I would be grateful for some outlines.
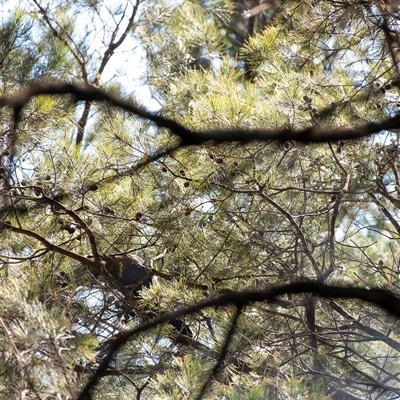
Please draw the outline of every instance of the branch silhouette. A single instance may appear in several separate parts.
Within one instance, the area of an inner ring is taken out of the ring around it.
[[[306,293],[310,293],[323,298],[358,299],[375,305],[391,314],[400,317],[400,298],[386,290],[378,289],[353,288],[327,285],[310,281],[306,281],[268,288],[263,290],[229,291],[221,295],[215,297],[170,313],[167,313],[150,322],[116,337],[114,341],[110,344],[109,350],[107,355],[100,364],[97,370],[78,396],[76,400],[85,400],[91,398],[91,391],[97,384],[112,359],[113,355],[125,344],[136,335],[153,328],[159,325],[209,307],[230,305],[234,305],[239,309],[251,303],[269,301],[281,295],[290,293],[295,294]]]
[[[43,95],[73,95],[76,101],[106,102],[140,117],[151,121],[159,127],[168,129],[182,140],[179,146],[198,145],[210,141],[218,143],[236,141],[240,142],[280,140],[282,141],[293,140],[306,143],[310,142],[319,143],[362,138],[387,130],[400,129],[400,115],[396,115],[379,122],[372,122],[350,128],[328,129],[322,129],[314,126],[304,129],[297,130],[289,129],[246,129],[212,130],[192,131],[173,120],[151,112],[139,106],[131,99],[126,100],[120,97],[89,85],[81,86],[64,82],[40,82],[33,83],[14,96],[0,97],[0,107],[11,107],[14,111],[14,124],[17,124],[22,110],[32,97]]]

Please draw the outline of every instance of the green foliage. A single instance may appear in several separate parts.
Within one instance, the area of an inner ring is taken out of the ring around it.
[[[176,148],[180,142],[173,134],[107,104],[77,103],[67,95],[33,97],[23,109],[16,133],[11,132],[11,110],[2,110],[0,133],[1,221],[11,222],[13,229],[1,224],[0,259],[0,398],[75,398],[103,359],[115,337],[157,317],[226,291],[259,288],[311,279],[353,287],[384,288],[399,294],[399,132],[386,130],[373,138],[324,144],[304,144],[288,141],[214,144]],[[123,98],[136,91],[135,105],[145,103],[145,91],[132,87],[145,82],[161,106],[159,112],[193,130],[220,129],[344,129],[385,118],[398,112],[400,103],[397,64],[398,38],[390,28],[386,33],[383,23],[398,25],[397,5],[368,2],[295,1],[271,2],[250,21],[241,1],[185,1],[180,4],[159,1],[138,6],[122,1],[111,5],[103,1],[24,3],[2,20],[0,32],[2,47],[0,70],[1,94],[8,96],[37,79],[56,79],[103,88]],[[241,310],[226,353],[203,398],[250,399],[375,399],[399,396],[398,371],[400,332],[397,320],[369,304],[354,300],[315,299],[306,294],[287,295],[270,302],[249,304]],[[197,397],[218,359],[230,330],[235,308],[208,308],[178,320],[192,330],[193,339],[180,335],[170,322],[141,333],[127,343],[116,353],[93,393],[93,399],[191,399]],[[138,255],[158,278],[133,293],[107,273],[107,258],[123,254]],[[83,133],[82,141],[77,140],[79,128]]]
[[[76,393],[76,377],[69,363],[70,358],[79,354],[75,348],[70,344],[71,335],[69,322],[60,308],[47,309],[43,303],[38,300],[38,289],[33,285],[23,284],[28,274],[21,272],[14,273],[0,289],[0,293],[1,354],[0,394],[3,396],[8,395],[16,398],[25,392],[32,392],[39,396],[60,397],[64,398],[73,397]]]

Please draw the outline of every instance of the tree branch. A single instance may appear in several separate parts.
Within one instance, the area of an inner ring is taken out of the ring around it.
[[[359,139],[387,130],[400,129],[400,114],[378,122],[370,122],[356,127],[332,129],[324,129],[314,126],[302,130],[284,129],[241,129],[217,130],[191,131],[175,121],[150,112],[142,107],[137,106],[133,100],[127,100],[115,95],[88,85],[81,86],[63,82],[42,82],[32,84],[15,96],[5,97],[0,97],[0,107],[11,106],[14,110],[15,125],[18,121],[20,112],[32,97],[43,95],[56,95],[71,94],[75,96],[75,101],[92,101],[105,102],[143,118],[153,122],[159,127],[168,129],[182,140],[179,146],[199,145],[209,141],[219,143],[237,141],[244,143],[255,141],[266,141],[275,140],[284,141],[293,140],[306,143],[312,142],[317,143],[323,143],[342,140]]]
[[[119,349],[136,335],[167,322],[201,310],[205,308],[233,304],[238,307],[242,307],[250,303],[267,301],[284,294],[293,293],[310,293],[319,297],[328,298],[357,299],[373,304],[394,315],[400,317],[400,298],[386,290],[376,289],[351,288],[347,287],[331,286],[310,281],[277,286],[263,290],[251,290],[239,292],[234,291],[230,291],[211,299],[207,299],[197,304],[183,308],[174,312],[167,313],[148,323],[118,336],[110,345],[108,354],[103,360],[95,373],[82,390],[77,399],[78,400],[90,399],[90,394],[111,362],[113,356]]]

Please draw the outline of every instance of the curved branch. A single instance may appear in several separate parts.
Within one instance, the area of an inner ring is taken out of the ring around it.
[[[147,324],[141,326],[118,336],[110,345],[108,354],[103,360],[95,373],[82,390],[76,400],[82,400],[89,399],[91,391],[97,384],[104,372],[108,367],[114,355],[119,349],[136,335],[177,318],[200,311],[205,308],[233,304],[238,307],[242,307],[250,303],[267,301],[284,294],[291,294],[309,293],[324,298],[358,299],[373,304],[394,315],[400,317],[400,298],[396,296],[388,291],[380,289],[373,289],[353,288],[327,285],[310,281],[278,286],[262,290],[251,290],[239,292],[235,291],[229,291],[212,299],[207,299],[197,304],[183,308],[174,312],[165,314]]]
[[[136,105],[133,100],[125,100],[120,97],[88,85],[81,86],[63,82],[54,83],[46,82],[32,84],[26,89],[14,96],[0,98],[0,107],[8,106],[14,108],[14,123],[18,122],[20,112],[31,98],[41,95],[55,95],[70,94],[74,95],[76,101],[90,101],[107,102],[117,107],[153,122],[159,127],[168,129],[182,140],[179,146],[199,145],[209,141],[213,141],[219,143],[237,141],[244,143],[255,141],[268,141],[272,140],[287,141],[292,140],[306,143],[311,142],[320,143],[363,138],[387,130],[400,129],[400,115],[388,118],[380,122],[372,122],[352,128],[324,129],[314,126],[305,129],[295,130],[287,128],[274,130],[268,129],[242,129],[191,131],[175,121],[150,112],[143,108]]]
[[[13,226],[6,222],[2,222],[2,228],[11,230],[13,232],[19,233],[24,235],[35,239],[41,243],[49,250],[53,251],[71,258],[80,262],[85,265],[93,267],[96,265],[87,258],[68,250],[58,246],[50,242],[40,235],[36,233],[26,229]]]

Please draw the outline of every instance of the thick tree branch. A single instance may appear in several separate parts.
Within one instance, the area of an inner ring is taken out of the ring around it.
[[[275,140],[284,141],[293,140],[306,143],[310,142],[319,143],[362,138],[387,130],[400,129],[400,115],[388,118],[380,122],[371,122],[351,128],[324,129],[314,126],[302,130],[282,129],[240,129],[191,131],[175,121],[150,112],[143,108],[136,105],[133,100],[127,100],[115,95],[88,85],[81,86],[63,82],[43,82],[32,84],[26,89],[14,96],[0,98],[0,107],[12,107],[14,111],[15,124],[18,122],[20,112],[32,97],[43,95],[61,95],[70,94],[74,95],[76,101],[89,101],[108,102],[114,106],[153,122],[159,127],[168,129],[182,140],[180,146],[197,145],[210,141],[218,143],[237,141],[244,143],[252,141],[266,141]]]
[[[326,298],[357,299],[371,303],[394,315],[400,317],[400,298],[386,290],[355,288],[332,286],[308,281],[274,287],[263,290],[252,290],[239,292],[231,291],[225,293],[217,297],[205,300],[197,304],[183,308],[174,312],[165,314],[147,324],[141,326],[128,332],[123,333],[116,338],[110,345],[108,353],[99,366],[96,372],[86,385],[78,396],[77,400],[81,400],[90,399],[90,394],[107,368],[115,353],[119,349],[136,335],[167,322],[201,310],[205,308],[233,304],[239,307],[242,307],[250,303],[267,301],[284,294],[293,293],[310,293],[320,297]]]

